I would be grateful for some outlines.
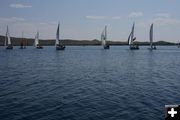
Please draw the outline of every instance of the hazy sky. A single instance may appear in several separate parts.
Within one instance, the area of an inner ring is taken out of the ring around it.
[[[1,0],[0,7],[0,34],[5,35],[7,25],[9,26],[10,36],[21,37],[22,35],[22,31],[24,31],[24,36],[34,38],[37,30],[39,30],[40,34],[40,38],[45,39],[55,38],[58,21],[60,21],[60,35],[61,39],[93,39],[100,39],[100,35],[105,25],[109,26],[108,27],[108,40],[115,40],[126,41],[131,30],[133,22],[135,22],[135,35],[138,41],[145,41],[149,40],[149,32],[150,24],[154,22],[154,37],[155,41],[160,40],[172,41],[177,42],[180,38],[180,0]]]

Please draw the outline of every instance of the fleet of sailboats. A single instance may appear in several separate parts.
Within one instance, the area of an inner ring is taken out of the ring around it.
[[[62,43],[60,45],[59,35],[60,23],[58,23],[58,25],[56,35],[56,41],[55,42],[56,50],[64,50],[65,48],[64,44],[63,46]]]
[[[136,40],[136,36],[135,38],[134,35],[135,22],[134,22],[130,33],[128,39],[128,43],[130,50],[138,50],[139,48],[139,46],[133,42]],[[62,41],[61,43],[59,38],[60,34],[59,36],[60,28],[60,23],[58,23],[58,27],[57,28],[55,44],[56,50],[64,50],[66,48],[65,45],[62,44]],[[107,27],[106,25],[102,32],[101,37],[101,43],[103,47],[103,49],[110,49],[110,47],[107,43]],[[7,29],[5,39],[4,46],[6,46],[6,49],[13,49],[13,46],[11,42],[11,39],[8,26],[7,25]],[[153,22],[150,27],[149,36],[150,46],[149,50],[154,50],[156,49],[156,45],[153,42]],[[37,49],[43,49],[43,47],[44,46],[40,45],[39,40],[39,32],[38,30],[35,36],[34,45]],[[25,43],[25,41],[23,39],[23,31],[22,33],[22,39],[20,45],[20,49],[24,49],[26,48]],[[178,46],[180,49],[180,42],[178,42]],[[27,40],[26,43],[27,45]]]
[[[6,49],[13,49],[13,45],[12,45],[9,31],[8,26],[7,27],[6,35],[5,39],[5,43]]]
[[[156,48],[155,44],[154,46],[153,43],[153,24],[151,24],[150,29],[149,35],[150,43],[150,48],[147,49],[151,50],[155,50]]]
[[[105,49],[109,49],[110,47],[107,43],[107,27],[106,25],[101,35],[101,39],[103,48]]]
[[[35,36],[35,39],[34,44],[37,49],[43,49],[43,45],[42,47],[39,43],[39,32],[38,30]]]
[[[139,48],[139,46],[134,44],[134,42],[136,39],[136,37],[134,37],[134,30],[135,24],[134,22],[130,33],[130,34],[128,38],[128,42],[130,50],[138,50]]]

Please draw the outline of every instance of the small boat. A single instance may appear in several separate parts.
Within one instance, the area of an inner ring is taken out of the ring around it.
[[[43,49],[43,46],[37,45],[37,47],[35,48],[39,49]]]
[[[43,49],[43,45],[42,47],[39,43],[39,33],[38,31],[35,37],[35,41],[34,44],[37,49]]]
[[[13,45],[11,44],[11,40],[8,28],[8,25],[7,28],[5,40],[5,43],[6,49],[13,49]]]
[[[132,29],[128,38],[128,42],[130,50],[138,50],[139,48],[139,46],[134,44],[134,42],[136,39],[136,37],[134,37],[134,31],[135,23],[133,23]]]
[[[65,46],[61,44],[60,45],[59,38],[59,31],[60,23],[58,23],[58,26],[56,36],[55,47],[56,45],[56,50],[65,50]]]
[[[5,48],[8,49],[13,49],[13,46],[11,45],[9,45]]]
[[[102,45],[104,49],[110,49],[110,47],[107,43],[107,26],[105,26],[105,28],[102,33],[101,36]]]
[[[151,24],[149,35],[150,43],[150,48],[147,49],[151,50],[156,50],[156,46],[154,45],[153,44],[153,24]]]
[[[57,45],[56,48],[56,50],[64,50],[65,48],[65,46],[61,45]]]

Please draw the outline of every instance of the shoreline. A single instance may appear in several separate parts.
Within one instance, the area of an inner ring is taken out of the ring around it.
[[[66,45],[67,46],[99,46],[101,45],[101,41],[96,39],[92,40],[75,40],[67,39],[63,39],[62,41],[61,39],[62,44]],[[19,38],[11,37],[11,39],[13,46],[20,46],[20,45],[23,40],[23,43],[27,46],[33,46],[34,44],[34,39],[30,38]],[[125,41],[107,41],[107,45],[108,44],[111,46],[124,46],[129,44]],[[53,39],[51,39],[46,40],[39,40],[40,44],[43,46],[54,46],[55,44],[55,40]],[[157,41],[153,43],[158,46],[162,45],[163,46],[171,46],[175,45],[174,46],[178,44],[178,43],[169,42],[165,41]],[[137,42],[133,42],[137,45],[142,46],[149,46],[150,43],[146,41],[144,42],[135,41]],[[0,46],[4,46],[5,37],[4,36],[0,36]]]

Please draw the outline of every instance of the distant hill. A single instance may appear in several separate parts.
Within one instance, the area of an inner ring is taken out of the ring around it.
[[[65,40],[61,40],[64,45],[68,45],[71,46],[69,45],[79,46],[94,45],[101,45],[101,41],[99,40],[79,40],[63,39]],[[22,41],[28,45],[26,46],[32,46],[34,43],[34,39],[28,38],[19,38],[11,37],[12,43],[15,46],[19,46]],[[40,44],[44,46],[53,46],[55,44],[55,40],[51,39],[53,40],[40,40]],[[106,42],[110,45],[127,45],[127,42],[117,41],[108,41]],[[175,45],[175,43],[163,41],[158,41],[154,43],[157,45]],[[0,46],[3,46],[4,44],[5,38],[4,36],[0,36]],[[140,42],[136,41],[135,44],[142,45],[149,45],[149,42]]]

